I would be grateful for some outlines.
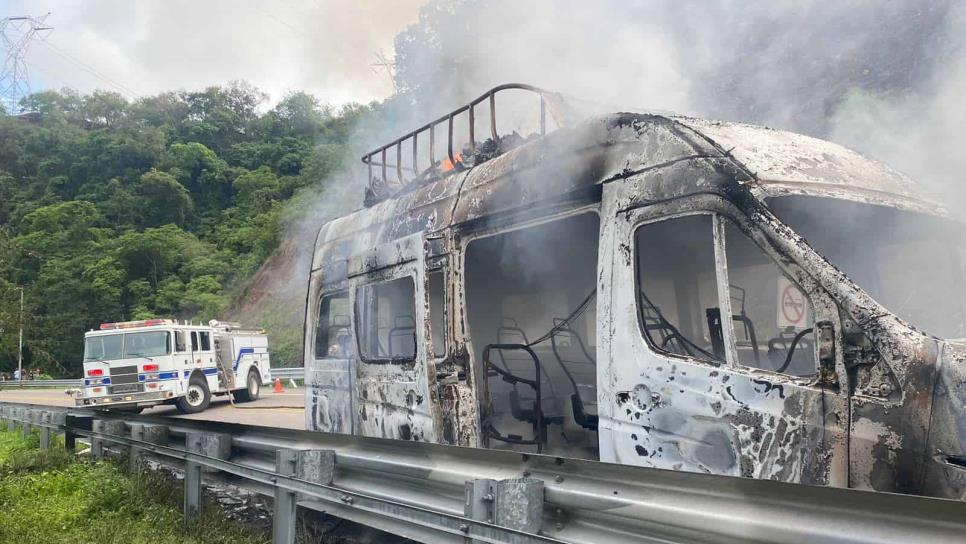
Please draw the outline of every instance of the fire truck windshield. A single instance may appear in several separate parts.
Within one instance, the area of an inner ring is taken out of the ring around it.
[[[85,343],[85,362],[106,361],[129,358],[147,358],[164,355],[170,353],[170,333],[166,331],[152,331],[148,332],[133,332],[120,334],[102,335],[87,337]]]
[[[826,198],[789,196],[770,199],[767,204],[779,218],[807,240],[810,245],[846,274],[871,296],[898,316],[924,332],[944,338],[966,338],[966,280],[963,267],[966,247],[962,237],[963,226],[953,221],[925,214],[888,207]]]

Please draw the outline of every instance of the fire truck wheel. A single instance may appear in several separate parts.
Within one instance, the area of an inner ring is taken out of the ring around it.
[[[186,414],[201,412],[207,408],[211,399],[211,395],[206,382],[202,377],[196,375],[191,378],[185,395],[176,400],[175,405],[179,412]]]
[[[259,398],[261,383],[261,379],[258,373],[255,369],[251,369],[248,374],[245,388],[233,392],[234,398],[236,402],[249,402],[257,400]]]

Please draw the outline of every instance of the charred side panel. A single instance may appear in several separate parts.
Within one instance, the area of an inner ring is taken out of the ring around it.
[[[866,294],[843,273],[829,263],[792,230],[777,219],[766,206],[749,192],[734,185],[724,185],[723,189],[732,201],[753,221],[772,233],[767,241],[802,269],[808,271],[840,309],[845,372],[839,386],[850,393],[849,420],[849,486],[880,491],[922,493],[933,388],[936,381],[937,341],[913,329]]]
[[[934,393],[933,407],[926,458],[927,469],[923,490],[925,494],[962,500],[966,499],[966,421],[963,415],[966,414],[966,345],[955,343],[947,343],[943,346],[938,378]]]

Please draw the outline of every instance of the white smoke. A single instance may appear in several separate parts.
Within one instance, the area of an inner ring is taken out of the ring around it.
[[[396,93],[357,129],[347,170],[334,179],[320,180],[320,190],[301,195],[289,233],[307,242],[298,246],[292,270],[277,278],[272,292],[294,312],[304,291],[313,235],[322,221],[345,214],[361,205],[364,173],[358,157],[469,101],[495,85],[508,82],[529,83],[595,102],[610,111],[671,111],[718,119],[757,123],[797,131],[845,144],[903,170],[934,189],[959,198],[958,176],[966,162],[960,130],[966,111],[959,101],[966,89],[966,58],[960,45],[966,33],[962,9],[945,0],[883,4],[869,0],[847,0],[833,4],[816,0],[789,3],[748,3],[731,0],[690,0],[635,3],[613,0],[594,2],[535,0],[433,0],[422,7],[418,20],[395,38]]]
[[[494,85],[510,81],[530,83],[603,104],[610,110],[667,110],[711,118],[764,124],[837,141],[897,167],[935,190],[959,195],[957,175],[966,160],[960,150],[966,142],[958,129],[966,115],[960,99],[966,89],[965,8],[947,0],[894,3],[854,0],[831,3],[815,0],[787,3],[750,3],[731,0],[689,0],[640,3],[612,0],[592,1],[436,0],[422,7],[419,21],[396,38],[397,86],[405,96],[404,104],[421,123],[473,98]],[[397,132],[412,129],[415,121]]]
[[[937,42],[943,43],[950,53],[936,62],[930,75],[911,92],[900,94],[879,93],[857,89],[847,95],[832,117],[829,138],[877,158],[903,171],[932,189],[954,200],[961,207],[966,201],[966,134],[963,129],[966,124],[966,36],[966,6],[960,5],[950,12],[941,33],[936,38]]]

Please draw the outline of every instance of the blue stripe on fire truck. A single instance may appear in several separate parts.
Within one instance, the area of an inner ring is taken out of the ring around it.
[[[254,348],[241,348],[232,367],[233,371],[237,371],[242,357],[247,354],[254,354]]]
[[[205,368],[201,369],[204,375],[213,375],[218,373],[218,369],[214,367],[209,368]],[[186,378],[189,376],[192,371],[190,370],[183,370],[183,377]],[[175,377],[177,374],[175,372]]]

